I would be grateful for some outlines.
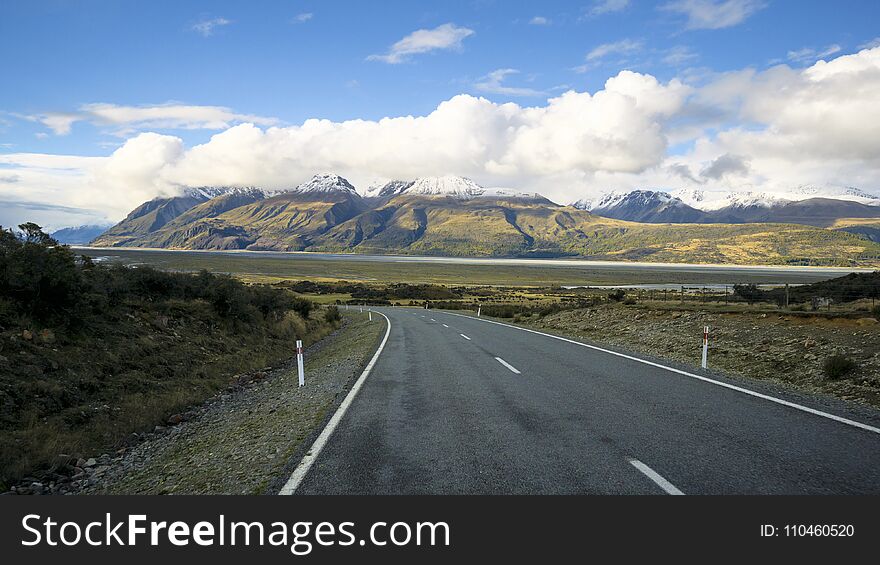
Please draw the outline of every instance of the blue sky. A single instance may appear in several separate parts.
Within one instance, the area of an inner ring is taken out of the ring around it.
[[[779,179],[785,165],[759,167],[758,147],[768,142],[746,134],[791,128],[768,112],[755,112],[767,104],[741,102],[761,85],[769,100],[777,83],[800,88],[815,62],[859,53],[880,43],[880,2],[859,0],[828,2],[787,0],[599,0],[539,2],[486,0],[433,2],[233,1],[30,1],[0,3],[0,50],[5,53],[0,96],[0,200],[93,208],[94,215],[115,218],[128,201],[111,210],[92,203],[106,174],[85,159],[62,166],[35,155],[108,158],[133,139],[130,149],[169,156],[153,172],[135,171],[142,188],[132,192],[131,201],[203,179],[181,173],[195,148],[224,133],[244,139],[251,123],[266,138],[271,127],[298,129],[306,119],[320,118],[336,124],[349,120],[377,121],[385,117],[427,116],[461,93],[484,98],[494,104],[481,114],[533,127],[535,118],[524,111],[514,117],[500,105],[511,102],[520,107],[559,108],[549,101],[567,91],[584,94],[579,104],[605,89],[607,80],[631,70],[651,84],[617,88],[642,111],[646,100],[670,96],[669,108],[655,108],[634,123],[583,121],[583,126],[603,133],[583,142],[583,153],[609,147],[608,159],[560,159],[559,167],[521,166],[515,152],[458,162],[448,159],[422,166],[429,172],[471,174],[480,180],[524,187],[557,185],[561,179],[575,187],[564,193],[652,184],[669,188],[681,179],[707,184],[697,173],[728,153],[741,160],[750,178],[711,180],[753,189],[783,184],[838,181],[878,190],[873,144],[855,149],[853,162],[803,166],[816,173],[811,177]],[[230,171],[227,182],[279,183],[300,181],[306,167],[283,179]],[[409,174],[419,160],[402,156],[402,162],[363,173],[363,179]],[[362,161],[337,154],[314,165],[338,164],[345,173]],[[603,105],[598,109],[579,108],[577,115],[616,115],[617,109]],[[438,143],[462,143],[452,134],[436,138],[415,132]],[[310,141],[303,147],[325,156],[331,149]],[[658,136],[649,143],[635,138],[641,127]],[[636,132],[624,143],[614,137],[617,128]],[[474,121],[478,110],[466,109],[455,116]],[[862,130],[839,133],[846,138],[874,133]],[[146,148],[148,131],[161,146]],[[559,136],[553,131],[539,134],[543,142]],[[862,111],[864,101],[854,99],[852,112]],[[474,132],[475,147],[489,143]],[[77,188],[73,175],[90,185]],[[553,120],[540,118],[541,129]]]
[[[517,96],[480,90],[474,86],[495,69],[517,69],[503,84],[552,94],[564,88],[594,91],[623,67],[647,73],[665,81],[687,68],[708,68],[718,72],[752,66],[760,69],[780,60],[801,66],[813,60],[789,61],[787,53],[807,48],[820,52],[833,44],[849,50],[880,35],[880,3],[866,1],[832,2],[771,0],[740,24],[720,29],[687,29],[687,15],[659,8],[665,4],[633,0],[621,10],[591,16],[592,2],[457,1],[310,2],[146,1],[4,2],[0,8],[0,49],[6,53],[0,107],[4,112],[25,115],[76,110],[80,105],[99,102],[121,105],[163,104],[169,102],[230,107],[237,112],[277,118],[281,123],[298,123],[313,116],[332,120],[425,114],[456,93],[470,92],[501,102],[537,103],[543,96]],[[6,115],[1,137],[4,151],[69,152],[100,156],[121,139],[87,123],[75,123],[70,135],[38,138],[38,133],[51,133],[42,125]],[[448,22],[474,31],[457,50],[437,50],[396,65],[366,60],[416,29],[431,29]],[[598,46],[629,40],[641,47],[597,59],[584,73],[573,70],[585,64],[585,57]],[[205,141],[212,131],[178,131],[189,142]],[[205,34],[193,29],[197,24],[219,19],[228,21]],[[546,25],[529,24],[535,17],[547,19]],[[680,52],[682,61],[669,57]]]

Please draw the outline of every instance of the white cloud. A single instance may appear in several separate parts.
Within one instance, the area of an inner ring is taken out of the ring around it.
[[[208,19],[203,19],[193,25],[191,29],[205,37],[213,35],[215,28],[228,25],[232,23],[232,21],[221,17]]]
[[[569,91],[535,106],[501,103],[461,94],[443,102],[427,115],[338,122],[315,119],[284,127],[240,123],[191,148],[174,136],[146,132],[131,138],[106,158],[92,158],[27,154],[0,154],[3,176],[15,176],[17,182],[0,184],[0,201],[42,202],[96,211],[115,221],[152,196],[175,193],[183,186],[246,184],[277,188],[294,186],[318,171],[336,171],[363,188],[370,180],[449,174],[467,175],[484,184],[539,191],[559,202],[570,202],[593,191],[644,187],[782,191],[801,184],[851,185],[880,194],[880,62],[880,47],[798,68],[781,65],[760,72],[750,68],[718,75],[696,88],[675,80],[664,83],[649,75],[624,71],[611,78],[596,93]],[[692,149],[670,154],[671,139]],[[499,82],[511,74],[509,69],[500,69]]]
[[[552,22],[548,18],[541,16],[534,16],[529,22],[530,25],[534,25],[543,26],[548,25]]]
[[[596,17],[607,14],[621,11],[627,8],[630,4],[630,0],[597,0],[591,7],[587,9],[586,14],[589,17]]]
[[[609,55],[616,54],[627,54],[641,50],[643,45],[642,42],[629,39],[625,39],[617,42],[603,44],[596,47],[589,52],[586,56],[586,61],[593,61],[604,58]]]
[[[666,51],[662,58],[662,62],[667,65],[675,67],[681,66],[692,62],[699,59],[699,55],[686,46],[675,46]]]
[[[644,45],[642,41],[628,39],[624,39],[619,41],[599,45],[591,50],[585,57],[586,63],[573,69],[577,72],[585,72],[600,65],[606,57],[613,55],[623,56],[639,52],[643,49]]]
[[[473,30],[450,23],[446,23],[430,30],[424,29],[416,30],[392,45],[387,54],[379,55],[370,55],[367,59],[373,61],[380,61],[391,64],[397,64],[407,61],[411,56],[438,50],[460,50],[464,39],[474,34]]]
[[[69,134],[74,123],[84,121],[101,126],[111,126],[117,135],[129,135],[135,131],[147,129],[225,129],[236,123],[250,122],[262,125],[273,125],[277,123],[277,119],[245,114],[239,114],[226,107],[189,105],[174,103],[139,106],[124,106],[102,103],[95,103],[82,105],[77,112],[53,112],[23,117],[28,120],[41,122],[52,130],[57,135]]]
[[[825,58],[838,53],[842,50],[841,45],[833,44],[822,50],[818,50],[811,48],[804,48],[797,50],[792,50],[787,53],[787,58],[793,62],[802,63],[814,63],[816,60]]]
[[[304,23],[312,19],[313,19],[313,13],[301,13],[293,18],[293,23]]]
[[[872,49],[880,46],[880,37],[877,37],[864,43],[859,45],[859,49]]]
[[[518,69],[504,68],[495,70],[489,73],[474,85],[477,90],[483,92],[500,94],[512,96],[531,97],[535,97],[545,95],[546,93],[535,89],[523,87],[513,87],[503,84],[506,78],[511,75],[519,74]]]
[[[730,27],[740,24],[753,14],[764,8],[766,4],[761,0],[676,0],[661,6],[661,9],[668,11],[682,14],[688,17],[686,27],[690,29],[718,29]]]

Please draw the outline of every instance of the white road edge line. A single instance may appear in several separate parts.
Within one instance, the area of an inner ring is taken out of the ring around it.
[[[447,314],[498,325],[536,334],[588,348],[662,369],[705,382],[805,412],[874,433],[880,434],[880,428],[852,420],[775,397],[685,371],[622,353],[617,352],[563,337],[482,318],[447,312]]]
[[[684,493],[667,480],[645,464],[638,460],[630,458],[629,461],[632,465],[664,490],[667,494],[674,495],[684,495]]]
[[[471,338],[466,335],[462,333],[461,332],[460,336],[467,340],[471,340]]]
[[[378,348],[369,362],[338,408],[329,421],[293,472],[288,480],[278,493],[280,495],[292,495],[305,477],[344,415],[376,363],[386,344],[390,335],[391,325],[390,319],[383,312],[377,312],[386,319],[387,325],[385,334]]]
[[[501,358],[499,357],[495,357],[495,361],[496,360],[512,372],[516,374],[521,374],[521,372]]]

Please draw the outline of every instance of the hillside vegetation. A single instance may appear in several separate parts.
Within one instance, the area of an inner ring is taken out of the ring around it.
[[[338,322],[314,310],[311,302],[283,289],[247,285],[223,275],[170,273],[147,268],[105,267],[76,255],[31,224],[23,224],[20,233],[0,228],[0,490],[29,474],[48,471],[70,473],[77,458],[115,448],[134,432],[147,430],[230,385],[236,375],[264,367],[291,356],[296,338],[311,342],[331,331]]]

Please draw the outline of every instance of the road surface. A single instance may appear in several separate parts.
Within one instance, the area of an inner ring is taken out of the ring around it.
[[[538,494],[880,494],[880,432],[877,419],[858,419],[798,400],[798,406],[786,405],[784,395],[762,391],[766,398],[716,384],[728,380],[700,380],[699,370],[690,375],[532,332],[455,313],[407,308],[378,308],[392,323],[382,352],[333,431],[304,461],[287,486],[296,494],[494,494],[515,493]]]

